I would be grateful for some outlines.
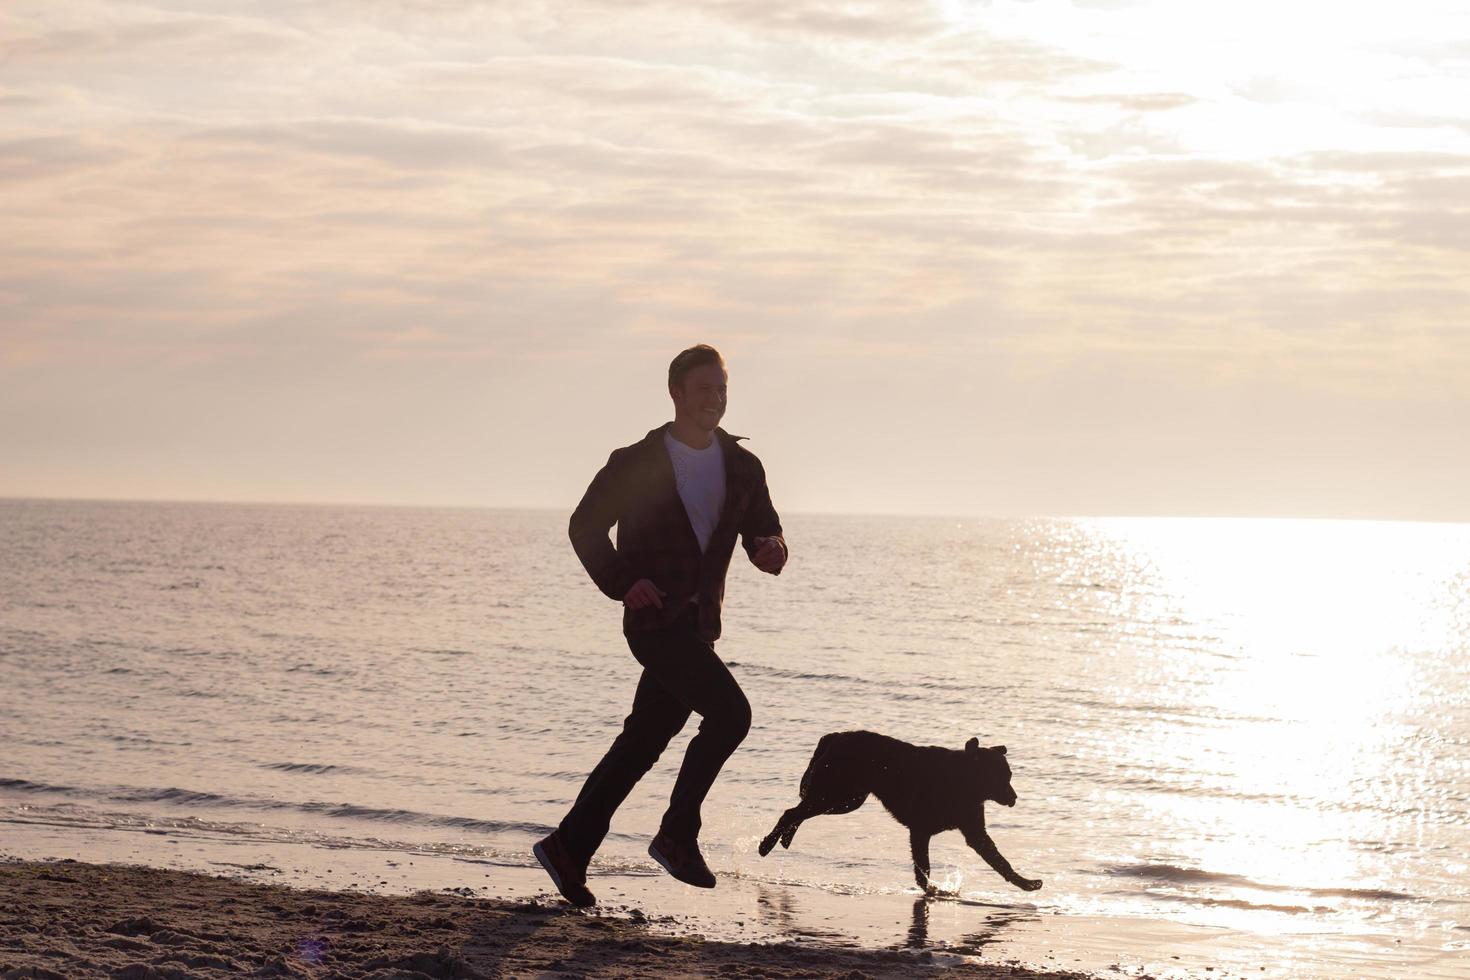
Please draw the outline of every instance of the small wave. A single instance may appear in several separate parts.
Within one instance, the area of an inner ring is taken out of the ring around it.
[[[880,688],[887,691],[889,699],[902,701],[925,700],[929,694],[916,692],[938,692],[971,697],[1002,690],[1004,685],[988,683],[982,678],[925,678],[916,676],[897,681],[892,678],[863,677],[839,673],[808,671],[731,660],[726,662],[727,666],[740,669],[746,673],[785,680],[812,681]],[[910,651],[900,651],[906,655],[918,655]]]
[[[357,772],[361,772],[353,767],[331,764],[321,764],[281,762],[261,764],[261,768],[278,771],[317,774]]]
[[[1163,864],[1136,864],[1115,866],[1105,869],[1106,873],[1117,876],[1162,881],[1170,883],[1243,887],[1262,891],[1295,893],[1326,898],[1340,898],[1370,901],[1415,901],[1417,896],[1392,890],[1371,888],[1320,888],[1258,882],[1241,875]]]
[[[450,828],[485,833],[517,832],[542,836],[550,833],[554,828],[539,823],[522,821],[506,821],[458,816],[433,814],[395,808],[377,808],[351,804],[337,804],[309,802],[296,804],[282,803],[282,807],[339,818]]]
[[[0,790],[8,790],[22,792],[49,793],[53,794],[70,795],[78,791],[74,788],[34,782],[26,779],[0,777]]]
[[[151,746],[160,745],[180,747],[187,747],[194,743],[186,741],[170,741],[156,739],[134,733],[115,733],[104,736],[105,740],[125,745],[147,745]]]
[[[1323,897],[1337,897],[1370,901],[1419,901],[1418,896],[1397,891],[1384,889],[1350,888],[1327,889],[1317,888],[1303,889],[1307,894]]]
[[[807,672],[755,664],[732,661],[726,661],[727,666],[740,668],[745,671],[760,675],[795,680],[831,681],[856,684],[873,684],[872,680],[843,674]]]
[[[1262,902],[1253,902],[1242,899],[1227,899],[1185,895],[1164,895],[1154,895],[1154,898],[1211,908],[1222,908],[1255,911],[1273,912],[1296,915],[1309,913],[1322,914],[1329,914],[1338,910],[1328,906],[1312,906],[1279,904]]]
[[[377,837],[347,837],[301,828],[274,827],[256,822],[238,823],[188,816],[162,817],[158,815],[95,810],[85,806],[60,804],[52,806],[31,807],[21,813],[8,812],[0,807],[0,825],[8,824],[100,829],[168,836],[248,839],[258,841],[286,843],[303,843],[330,849],[393,850],[454,856],[475,855],[486,862],[516,866],[534,866],[529,847],[507,850],[481,844],[453,842],[387,840]],[[625,836],[614,832],[609,838]],[[540,828],[542,836],[550,828]]]
[[[113,787],[94,789],[52,785],[14,778],[0,778],[0,790],[58,795],[100,801],[131,803],[161,803],[178,806],[207,806],[220,809],[241,809],[261,811],[291,811],[339,819],[368,821],[454,829],[489,834],[512,832],[544,836],[555,828],[538,823],[523,821],[506,821],[462,816],[427,813],[397,808],[377,808],[348,803],[313,801],[300,802],[263,798],[237,797],[173,787]]]
[[[586,771],[579,770],[567,770],[551,771],[533,770],[525,772],[528,777],[570,781],[579,781],[586,778]],[[785,773],[773,778],[773,782],[777,779],[784,781],[789,780]],[[503,792],[500,790],[483,790],[487,792]]]
[[[1238,875],[1227,874],[1165,864],[1136,864],[1115,866],[1105,869],[1107,873],[1115,876],[1143,878],[1183,883],[1251,884],[1248,880]]]
[[[552,831],[552,827],[538,824],[479,821],[480,825],[514,830],[524,844],[386,838],[379,836],[345,836],[330,830],[277,826],[259,822],[234,822],[191,815],[167,816],[154,813],[134,813],[93,809],[89,806],[66,803],[28,807],[17,813],[0,806],[0,828],[7,824],[103,829],[164,836],[234,838],[265,842],[302,843],[328,849],[401,851],[449,856],[460,860],[509,867],[536,867],[529,842]],[[658,876],[663,872],[650,861],[626,862],[599,856],[594,863],[596,867],[639,875]],[[608,840],[644,843],[646,837],[611,831]],[[449,818],[448,823],[464,823],[464,819]]]
[[[121,802],[161,802],[183,804],[233,805],[239,801],[213,793],[187,790],[175,787],[157,788],[128,788],[124,787],[107,794],[105,798]]]
[[[888,700],[901,703],[916,702],[923,702],[931,705],[940,706],[965,704],[966,700],[962,698],[947,698],[937,697],[931,692],[916,693],[899,691],[888,694]]]

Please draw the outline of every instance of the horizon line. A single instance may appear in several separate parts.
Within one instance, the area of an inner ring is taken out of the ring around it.
[[[1091,520],[1132,519],[1141,520],[1312,521],[1346,523],[1380,523],[1470,526],[1470,520],[1391,517],[1193,513],[1158,514],[1130,512],[1110,512],[1055,514],[970,514],[912,511],[805,510],[795,509],[785,512],[797,516],[869,518],[909,518],[943,520]],[[50,496],[0,493],[0,502],[128,504],[151,504],[324,508],[448,510],[467,510],[542,513],[570,513],[575,503],[564,508],[542,505],[384,502],[309,500],[142,497]]]

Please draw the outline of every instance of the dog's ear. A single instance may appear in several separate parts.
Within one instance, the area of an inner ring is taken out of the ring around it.
[[[965,746],[966,751],[971,752],[977,752],[979,748],[978,738],[973,738],[968,740]]]
[[[992,747],[992,750],[1002,755],[1006,755],[1006,746],[1002,745]]]

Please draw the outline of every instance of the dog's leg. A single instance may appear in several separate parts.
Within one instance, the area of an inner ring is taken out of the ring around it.
[[[839,799],[835,803],[829,798],[820,800],[808,797],[799,808],[800,812],[795,820],[781,837],[782,846],[788,848],[800,823],[806,819],[819,815],[832,815],[849,813],[859,808],[866,800],[868,795],[865,791],[857,795]]]
[[[793,822],[798,823],[804,818],[796,816],[804,804],[798,804],[797,806],[789,809],[782,814],[769,834],[759,843],[758,854],[763,857],[769,854],[778,840]],[[791,830],[794,834],[794,826]]]
[[[785,811],[770,834],[759,845],[758,851],[761,856],[768,854],[778,840],[783,848],[789,848],[798,828],[805,820],[818,815],[848,813],[860,807],[867,797],[866,793],[859,796],[834,802],[828,799],[809,796],[796,806]]]
[[[1018,874],[1000,852],[984,828],[983,817],[960,828],[968,845],[980,855],[991,867],[1011,884],[1023,890],[1032,891],[1040,889],[1043,883],[1040,879],[1027,879]]]
[[[806,799],[783,813],[770,833],[763,839],[758,848],[758,853],[764,857],[771,851],[778,840],[784,847],[789,848],[792,839],[798,827],[806,819],[824,812],[819,803]]]
[[[804,800],[798,806],[787,811],[784,820],[785,824],[779,838],[782,848],[789,848],[796,832],[802,822],[811,817],[819,815],[828,811],[823,801],[810,798]]]
[[[915,879],[919,888],[926,893],[933,891],[933,887],[929,880],[930,872],[929,846],[932,835],[910,828],[910,841],[914,867]]]

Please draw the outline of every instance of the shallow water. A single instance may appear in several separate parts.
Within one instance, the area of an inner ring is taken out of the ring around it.
[[[918,742],[959,747],[969,736],[1008,747],[1020,804],[986,811],[993,838],[1021,873],[1046,880],[1041,893],[1016,892],[951,834],[934,841],[935,876],[958,898],[931,906],[936,945],[984,955],[962,942],[967,908],[1039,922],[1059,937],[1087,922],[1112,922],[1108,964],[1180,930],[1206,930],[1294,973],[1404,975],[1404,950],[1414,950],[1415,975],[1470,976],[1470,526],[1327,522],[1167,520],[993,521],[792,516],[786,521],[794,559],[778,579],[736,562],[728,589],[725,637],[719,646],[754,705],[755,725],[706,803],[704,840],[712,865],[757,905],[810,911],[762,918],[766,934],[885,945],[909,945],[918,918],[904,832],[876,806],[806,823],[791,850],[758,859],[753,846],[787,805],[819,735],[862,726]],[[302,873],[416,854],[414,885],[532,888],[531,842],[558,819],[626,714],[638,670],[619,635],[619,609],[590,585],[565,540],[565,515],[548,512],[21,501],[0,502],[0,851],[88,854],[164,860],[146,838],[186,841],[204,864],[286,852]],[[654,875],[644,849],[670,789],[687,731],[619,812],[596,870],[642,897],[665,887],[694,914],[711,901]],[[708,904],[709,928],[729,909]]]

